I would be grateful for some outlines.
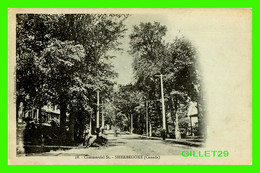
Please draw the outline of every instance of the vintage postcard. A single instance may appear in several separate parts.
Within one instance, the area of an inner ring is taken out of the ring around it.
[[[99,9],[64,9],[9,9],[9,40],[8,124],[8,153],[9,165],[248,165],[252,164],[252,9]]]

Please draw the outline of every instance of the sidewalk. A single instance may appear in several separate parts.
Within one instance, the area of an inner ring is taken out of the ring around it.
[[[164,141],[166,142],[179,144],[191,146],[198,147],[202,147],[204,143],[203,140],[199,139],[201,140],[197,139],[179,139],[181,140],[166,138]],[[162,140],[162,138],[160,137],[153,137],[142,135],[139,136],[142,138],[144,138],[152,140]]]

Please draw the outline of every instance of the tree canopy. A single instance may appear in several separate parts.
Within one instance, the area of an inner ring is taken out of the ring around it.
[[[160,89],[160,82],[155,76],[159,74],[164,74],[163,80],[165,100],[166,100],[166,113],[171,115],[167,120],[169,124],[172,120],[175,125],[175,129],[178,129],[178,114],[184,107],[187,112],[188,99],[194,101],[198,102],[200,94],[200,72],[198,68],[196,51],[190,41],[183,37],[177,37],[171,42],[166,42],[165,37],[167,33],[167,28],[159,23],[157,22],[152,23],[149,22],[145,23],[141,23],[137,26],[134,26],[132,34],[130,36],[130,53],[134,58],[133,66],[136,83],[135,84],[139,91],[142,91],[148,100],[155,100],[161,98]],[[156,113],[150,113],[151,118],[154,118],[161,114],[160,112],[160,104],[151,102],[158,112]],[[177,130],[175,133],[177,137]],[[159,120],[154,122],[160,122]]]
[[[69,113],[71,123],[76,122],[89,120],[89,115],[98,110],[95,104],[97,98],[95,93],[100,90],[104,97],[108,97],[115,83],[112,79],[117,76],[110,61],[113,57],[107,53],[111,50],[118,50],[120,43],[118,40],[124,36],[125,28],[123,22],[128,15],[100,14],[17,14],[17,34],[16,55],[17,59],[16,78],[17,85],[16,89],[17,99],[17,106],[21,102],[25,102],[25,110],[35,107],[40,108],[47,104],[58,105],[61,112],[60,121],[62,131],[65,131],[67,113]],[[82,134],[83,127],[77,132]],[[72,125],[70,131],[76,131]]]

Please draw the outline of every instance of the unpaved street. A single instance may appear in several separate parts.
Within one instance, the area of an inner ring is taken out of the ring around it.
[[[85,156],[116,155],[180,155],[183,150],[191,149],[191,147],[183,145],[177,144],[168,143],[164,141],[160,140],[154,140],[141,138],[140,136],[134,134],[130,135],[120,135],[116,138],[113,134],[109,134],[105,136],[108,140],[108,144],[106,146],[98,147],[91,147],[87,148],[83,147],[77,147],[67,150],[60,150],[41,153],[30,154],[30,155],[45,156],[80,156],[84,155]]]

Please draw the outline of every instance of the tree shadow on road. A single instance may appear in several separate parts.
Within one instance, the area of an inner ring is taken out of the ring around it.
[[[123,145],[127,143],[123,142],[108,142],[107,146],[109,147],[112,146],[120,146],[122,143]]]

